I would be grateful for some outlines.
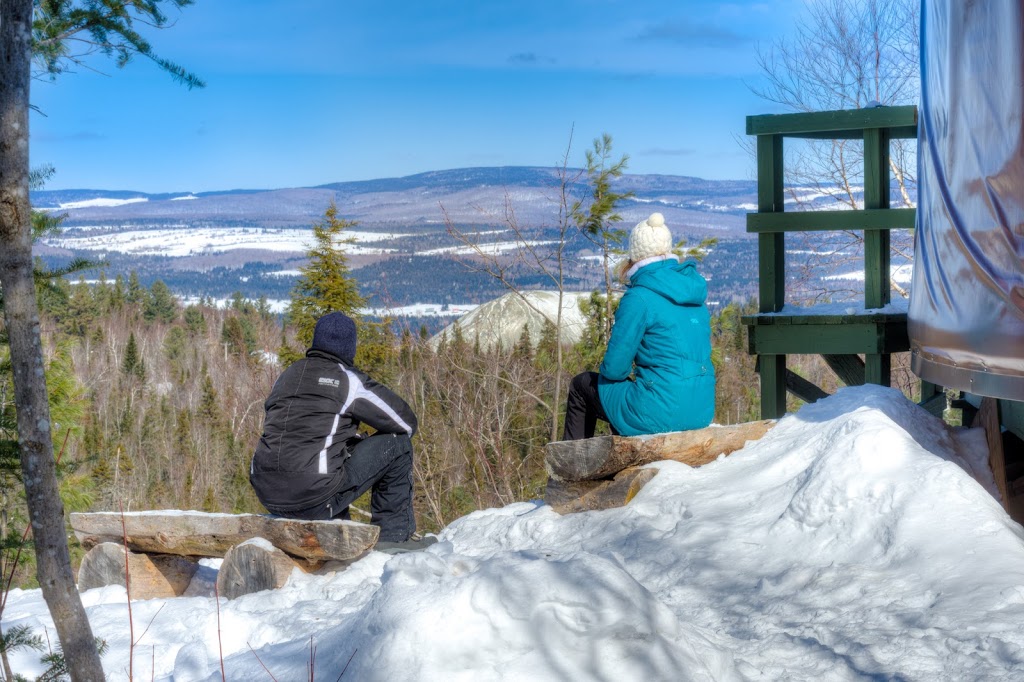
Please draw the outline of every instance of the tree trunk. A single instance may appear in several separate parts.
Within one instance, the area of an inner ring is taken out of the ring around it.
[[[104,677],[93,634],[75,586],[64,528],[63,506],[58,491],[33,274],[29,195],[29,85],[30,81],[32,0],[0,0],[0,287],[3,291],[5,323],[8,331],[17,416],[21,465],[37,560],[37,577],[57,631],[72,680],[103,682]]]

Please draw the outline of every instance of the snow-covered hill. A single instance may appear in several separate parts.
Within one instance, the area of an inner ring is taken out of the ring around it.
[[[1020,680],[1024,670],[1024,535],[993,498],[981,433],[954,433],[893,390],[869,386],[848,389],[785,418],[762,440],[697,470],[674,462],[656,464],[659,473],[626,508],[563,516],[538,501],[476,512],[449,525],[436,545],[423,552],[392,557],[374,552],[342,573],[321,577],[296,574],[283,589],[216,603],[210,595],[133,603],[136,677],[160,680],[219,680],[221,654],[228,680],[819,680]],[[110,680],[126,679],[129,653],[128,615],[123,588],[89,590],[83,596],[95,633],[109,643],[104,660]],[[3,628],[24,624],[54,634],[39,591],[14,591],[7,605]],[[32,656],[15,655],[15,670],[28,676],[41,669]]]
[[[489,349],[499,346],[506,349],[512,348],[521,337],[524,326],[528,328],[532,345],[537,346],[546,320],[555,325],[559,308],[559,295],[557,291],[527,291],[519,293],[511,292],[496,299],[476,307],[431,338],[430,342],[436,350],[442,338],[453,339],[455,334],[456,324],[466,342],[473,344],[478,338],[482,348]],[[563,292],[561,299],[562,321],[561,338],[564,343],[575,344],[580,338],[587,322],[579,308],[580,299],[589,296],[589,292]]]

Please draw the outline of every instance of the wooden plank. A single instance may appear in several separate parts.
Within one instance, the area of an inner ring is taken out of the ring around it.
[[[741,316],[741,322],[748,326],[783,326],[806,325],[804,326],[867,324],[892,326],[896,328],[907,323],[907,314],[865,310],[852,314],[807,314],[803,312],[786,313],[754,314]]]
[[[865,367],[864,363],[857,355],[847,354],[824,354],[821,356],[841,381],[842,381],[848,386],[865,385]]]
[[[198,563],[180,556],[141,554],[127,551],[123,545],[110,542],[104,542],[93,547],[84,556],[80,565],[77,580],[79,591],[112,585],[126,586],[126,566],[130,587],[129,592],[132,600],[178,597],[185,591],[198,568]]]
[[[629,503],[636,495],[657,473],[657,469],[649,468],[630,467],[618,473],[612,480],[588,481],[591,486],[583,495],[566,499],[564,493],[558,490],[561,486],[571,487],[572,483],[567,484],[556,481],[548,487],[554,494],[554,500],[544,499],[556,513],[563,514],[601,510],[622,507]]]
[[[746,121],[746,134],[751,135],[774,135],[779,134],[787,136],[818,134],[827,136],[843,137],[838,134],[848,130],[860,138],[862,130],[876,128],[897,128],[896,135],[912,137],[916,136],[917,118],[917,107],[913,105],[870,108],[771,115],[747,116]]]
[[[791,393],[802,400],[807,403],[813,403],[830,395],[813,383],[791,371],[787,368],[785,382],[787,391]]]
[[[222,557],[233,546],[252,538],[261,537],[291,555],[314,560],[350,560],[362,555],[376,543],[379,533],[377,526],[349,521],[305,521],[258,515],[215,514],[192,511],[163,510],[127,513],[123,514],[127,535],[127,545],[134,551],[191,556]],[[103,542],[123,543],[122,516],[118,511],[92,513],[71,513],[70,521],[77,538],[87,549]]]
[[[761,233],[833,231],[866,231],[866,236],[874,231],[896,229],[914,229],[916,217],[916,208],[898,208],[893,209],[836,210],[826,211],[793,211],[781,213],[748,213],[746,217],[746,230],[750,233]]]
[[[870,323],[862,324],[850,324],[844,325],[800,325],[752,326],[748,328],[748,347],[751,354],[857,354],[905,351],[909,349],[909,340],[905,346],[894,342],[898,340],[885,334],[885,327]]]
[[[228,599],[233,599],[248,594],[282,587],[296,569],[309,573],[309,566],[290,557],[279,549],[262,539],[253,539],[240,544],[228,550],[218,572],[217,581],[218,594]]]
[[[729,454],[745,446],[748,441],[759,439],[776,424],[773,419],[726,426],[712,426],[703,429],[635,437],[603,436],[588,439],[550,442],[545,447],[545,466],[550,477],[560,481],[581,481],[607,478],[629,467],[644,465],[655,461],[670,460],[682,462],[691,466],[706,464],[722,454]]]
[[[999,400],[991,397],[983,397],[980,407],[972,422],[972,426],[984,428],[989,451],[989,462],[1000,497],[1000,501],[1006,511],[1010,511],[1010,496],[1008,490],[999,412]]]

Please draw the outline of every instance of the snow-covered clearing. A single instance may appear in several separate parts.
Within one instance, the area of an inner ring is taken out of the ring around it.
[[[196,227],[187,229],[165,229],[129,230],[108,234],[97,235],[68,228],[62,235],[42,240],[48,245],[59,248],[177,257],[242,249],[254,249],[284,252],[306,252],[314,240],[309,229],[285,229],[250,227],[218,228],[212,227]],[[346,230],[343,236],[357,240],[357,244],[345,244],[344,249],[347,255],[391,253],[396,249],[362,245],[410,236],[402,234]]]
[[[480,511],[453,522],[428,551],[391,557],[374,552],[342,573],[321,577],[295,574],[284,588],[218,604],[208,595],[133,603],[136,677],[161,680],[219,680],[219,643],[228,680],[302,679],[347,680],[1024,680],[1024,533],[993,498],[981,432],[953,432],[892,389],[867,386],[848,389],[785,418],[764,439],[698,470],[673,462],[655,464],[660,473],[624,508],[561,517],[539,501]],[[109,586],[83,594],[94,632],[110,645],[104,661],[110,679],[125,679],[129,653],[125,590]],[[12,592],[3,627],[23,624],[54,633],[39,591]],[[15,670],[29,676],[41,669],[30,655],[17,654]],[[315,649],[314,674],[309,673],[311,643]]]

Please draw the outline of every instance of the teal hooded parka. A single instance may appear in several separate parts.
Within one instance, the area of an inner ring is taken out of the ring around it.
[[[607,350],[599,370],[598,394],[609,422],[621,435],[628,436],[704,428],[712,422],[715,408],[715,376],[711,359],[710,316],[706,306],[707,284],[692,261],[679,262],[673,255],[641,266],[630,278],[630,284],[617,309]]]

